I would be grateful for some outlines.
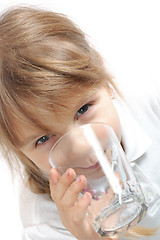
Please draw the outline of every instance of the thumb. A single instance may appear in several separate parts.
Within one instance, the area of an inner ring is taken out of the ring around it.
[[[56,187],[59,180],[60,175],[59,174],[56,170],[57,169],[52,168],[50,171],[50,176],[49,180],[50,184],[50,188],[51,196],[55,194],[52,194],[56,191]]]

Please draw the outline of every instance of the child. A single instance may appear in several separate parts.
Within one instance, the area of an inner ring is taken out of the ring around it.
[[[146,90],[148,98],[142,91],[140,98],[136,91],[134,101],[130,96],[127,103],[130,109],[126,105],[122,100],[122,95],[113,80],[111,75],[106,69],[100,56],[92,46],[87,42],[86,37],[82,31],[67,18],[63,15],[31,8],[17,8],[7,12],[1,17],[0,24],[0,72],[1,76],[0,101],[0,124],[1,144],[8,155],[9,164],[14,167],[15,161],[23,163],[20,172],[25,180],[20,195],[20,207],[22,223],[24,227],[23,239],[28,240],[39,239],[66,239],[73,239],[86,240],[95,239],[99,240],[103,238],[91,228],[85,218],[86,210],[91,200],[90,194],[86,193],[82,199],[78,200],[78,195],[85,186],[86,180],[82,175],[75,180],[75,173],[73,169],[68,169],[64,175],[60,176],[55,169],[52,169],[48,161],[49,152],[54,143],[63,135],[70,130],[80,125],[92,122],[105,122],[113,128],[130,162],[134,162],[135,173],[141,177],[140,181],[147,197],[151,192],[151,196],[147,198],[149,210],[144,220],[144,226],[153,227],[160,224],[159,215],[159,207],[158,182],[160,178],[160,174],[156,174],[160,152],[158,145],[160,138],[159,130],[160,124],[160,97],[158,87],[154,95]],[[149,235],[151,230],[138,228],[140,235]],[[158,233],[150,239],[160,239]],[[130,115],[130,110],[136,120]],[[139,233],[133,230],[134,235]]]

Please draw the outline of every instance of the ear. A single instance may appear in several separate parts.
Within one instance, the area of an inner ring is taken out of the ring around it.
[[[113,99],[117,98],[116,97],[116,92],[112,85],[109,83],[108,85],[107,83],[106,89],[110,98]]]

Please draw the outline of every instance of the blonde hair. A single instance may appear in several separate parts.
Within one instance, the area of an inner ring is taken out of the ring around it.
[[[1,16],[0,23],[0,120],[0,143],[8,154],[9,164],[12,168],[16,162],[12,163],[13,156],[22,163],[30,181],[31,190],[38,193],[49,193],[49,184],[48,180],[38,167],[18,149],[19,141],[18,129],[14,121],[18,119],[24,122],[28,121],[33,125],[42,129],[48,129],[41,121],[36,121],[37,114],[35,110],[37,106],[41,106],[43,115],[47,111],[54,111],[57,105],[63,105],[69,94],[71,95],[78,94],[79,90],[83,90],[104,85],[112,85],[115,90],[119,93],[117,88],[112,79],[111,74],[107,71],[102,59],[96,50],[88,43],[86,35],[67,17],[62,14],[42,10],[29,7],[20,7],[9,10]]]
[[[42,122],[35,121],[36,117],[36,106],[41,106],[44,113],[50,110],[53,112],[57,105],[62,105],[68,97],[68,91],[70,95],[78,93],[79,89],[86,89],[110,83],[114,85],[110,74],[106,72],[101,56],[87,43],[85,34],[70,20],[66,16],[56,13],[28,7],[21,7],[9,10],[3,14],[0,20],[0,79],[1,83],[0,96],[0,123],[1,145],[7,147],[7,151],[14,153],[22,163],[32,183],[32,189],[36,187],[38,192],[49,192],[49,186],[48,181],[39,169],[21,152],[17,148],[19,141],[17,134],[18,130],[14,123],[15,118],[25,121],[29,121],[33,124],[42,129],[46,128]]]

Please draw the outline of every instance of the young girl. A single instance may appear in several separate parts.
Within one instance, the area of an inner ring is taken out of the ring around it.
[[[136,84],[135,90],[132,89],[134,100],[128,91],[123,97],[103,63],[102,59],[95,49],[89,44],[83,32],[64,15],[32,8],[18,8],[7,11],[1,18],[0,23],[0,122],[1,145],[8,156],[9,165],[14,168],[15,162],[20,162],[19,166],[23,181],[20,193],[20,210],[22,222],[24,228],[23,239],[27,240],[76,239],[82,240],[103,239],[100,235],[94,231],[85,218],[87,209],[92,199],[88,192],[79,200],[78,195],[85,186],[86,180],[84,176],[79,176],[75,182],[75,173],[73,169],[69,169],[61,177],[56,170],[51,168],[48,159],[49,153],[54,143],[63,135],[74,128],[87,123],[96,122],[105,122],[113,128],[124,150],[129,161],[132,162],[133,168],[142,186],[149,208],[146,216],[142,222],[141,226],[153,228],[160,225],[159,212],[160,191],[158,184],[160,180],[160,175],[157,171],[159,164],[160,150],[159,146],[160,140],[159,128],[160,124],[160,92],[158,87],[151,89],[150,85],[139,92]],[[152,229],[138,228],[129,230],[136,236],[152,235]],[[151,239],[159,239],[158,231]],[[126,98],[126,103],[121,99]]]

